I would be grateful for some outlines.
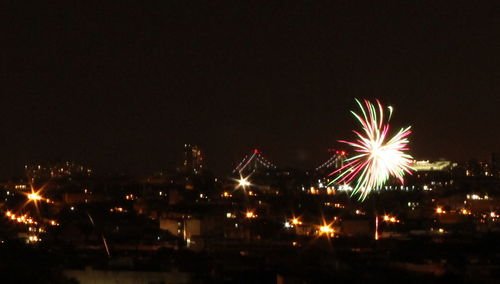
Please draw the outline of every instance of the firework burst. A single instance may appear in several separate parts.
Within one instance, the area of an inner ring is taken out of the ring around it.
[[[392,137],[388,138],[389,126],[389,121],[393,111],[392,107],[388,107],[389,114],[386,120],[384,116],[384,108],[380,102],[376,99],[376,105],[365,99],[363,104],[356,99],[357,104],[361,110],[361,115],[353,111],[350,111],[363,127],[361,132],[353,130],[356,135],[356,142],[340,141],[353,147],[356,154],[346,160],[345,165],[330,174],[336,176],[329,184],[335,183],[340,184],[346,183],[353,185],[352,195],[359,193],[359,200],[364,200],[371,191],[381,188],[392,175],[403,183],[403,178],[406,173],[410,174],[413,169],[410,165],[413,158],[404,152],[410,149],[407,146],[409,142],[408,137],[411,132],[410,127],[402,128]]]

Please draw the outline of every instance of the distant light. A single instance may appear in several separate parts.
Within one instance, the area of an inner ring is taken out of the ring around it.
[[[244,188],[245,188],[251,185],[251,184],[248,180],[248,178],[243,178],[243,177],[239,179],[238,182],[238,186]]]
[[[41,200],[42,198],[41,196],[36,193],[30,193],[32,194],[28,194],[28,196],[27,196],[29,200],[35,200],[33,201]]]
[[[329,226],[322,226],[321,225],[320,230],[322,233],[326,233],[333,232],[333,229]]]
[[[324,225],[319,227],[319,234],[322,235],[333,236],[334,230],[330,225]]]
[[[399,221],[395,216],[385,215],[383,217],[383,221],[386,222],[395,223],[399,223]]]
[[[251,211],[247,211],[245,215],[245,217],[250,219],[251,218],[256,218],[257,216]]]

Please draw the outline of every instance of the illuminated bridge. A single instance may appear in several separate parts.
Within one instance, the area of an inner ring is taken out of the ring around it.
[[[331,150],[327,151],[331,154],[330,158],[323,163],[314,169],[319,172],[319,171],[323,172],[324,171],[332,171],[339,168],[343,166],[344,162],[347,158],[347,154],[345,151],[333,150]]]
[[[236,167],[233,171],[233,173],[238,173],[245,176],[260,170],[276,169],[276,166],[263,156],[261,152],[257,149],[254,149],[252,153],[248,155],[246,155],[243,159]]]

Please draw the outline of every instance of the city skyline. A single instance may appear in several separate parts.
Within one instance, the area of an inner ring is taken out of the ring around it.
[[[500,2],[442,1],[356,2],[348,1],[107,1],[58,1],[40,2],[3,1],[1,17],[0,74],[0,282],[54,284],[145,283],[496,283],[500,277],[500,187],[500,27]]]
[[[147,5],[120,5],[104,4],[100,7],[54,6],[43,4],[26,10],[16,3],[7,5],[6,20],[15,23],[5,35],[1,105],[4,112],[0,124],[4,137],[0,143],[4,153],[0,169],[0,176],[11,176],[27,162],[61,158],[82,161],[104,171],[148,172],[174,165],[180,160],[176,151],[186,143],[198,144],[205,152],[207,166],[218,172],[226,172],[250,149],[259,148],[282,165],[294,167],[313,167],[327,155],[326,149],[340,147],[336,140],[351,137],[352,122],[346,110],[354,108],[353,98],[377,98],[396,109],[395,127],[412,124],[411,154],[418,159],[487,160],[493,152],[499,152],[500,130],[497,114],[500,88],[494,76],[499,56],[497,52],[499,26],[497,18],[489,16],[489,5],[451,6],[435,3],[431,6],[403,3],[381,9],[320,3],[299,7],[270,4],[266,6],[235,4],[219,5],[215,3],[196,6],[172,2]]]

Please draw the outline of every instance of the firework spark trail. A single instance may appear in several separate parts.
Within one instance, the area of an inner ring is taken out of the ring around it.
[[[111,257],[110,252],[106,239],[102,233],[101,232],[101,237],[103,241],[104,246],[106,251],[106,253],[109,259]],[[94,221],[91,215],[87,212],[86,213],[90,220],[95,230],[95,227],[96,229]]]
[[[356,135],[356,140],[353,142],[341,140],[341,142],[352,146],[357,154],[346,160],[346,164],[342,167],[331,173],[330,176],[338,174],[329,184],[335,183],[339,184],[344,183],[354,183],[352,195],[359,193],[359,200],[364,200],[371,191],[380,188],[391,176],[395,177],[403,184],[403,178],[406,173],[410,174],[413,169],[410,165],[413,159],[410,155],[405,153],[409,149],[407,146],[409,142],[408,137],[411,133],[410,127],[400,129],[392,138],[388,139],[389,125],[389,121],[393,112],[393,108],[388,106],[389,114],[387,121],[384,121],[384,112],[382,104],[376,99],[376,106],[367,100],[364,100],[364,106],[357,98],[356,101],[362,113],[361,115],[353,111],[350,111],[362,126],[362,131],[360,132],[353,130]]]

